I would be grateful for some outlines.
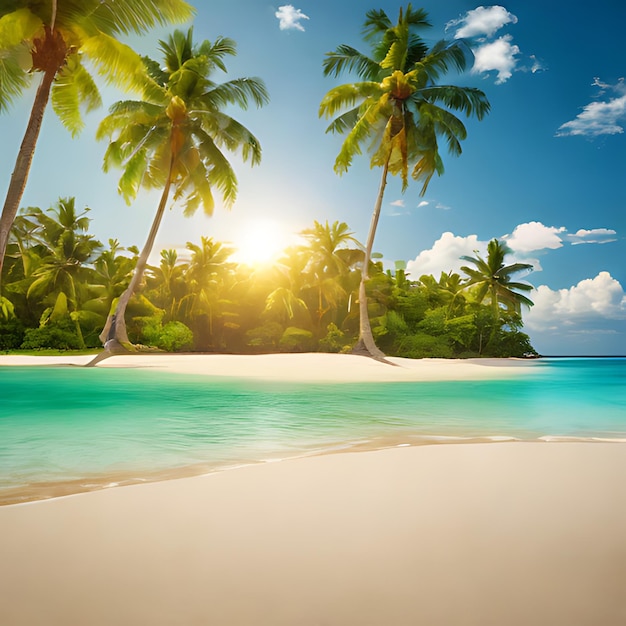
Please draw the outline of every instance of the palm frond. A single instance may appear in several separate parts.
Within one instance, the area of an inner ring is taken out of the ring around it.
[[[165,25],[171,23],[182,23],[191,19],[195,12],[194,8],[183,0],[124,0],[124,2],[99,2],[94,11],[89,14],[88,19],[96,23],[103,32],[108,34],[121,33],[127,34],[134,33],[144,33],[158,25]]]
[[[383,9],[372,9],[367,12],[365,21],[363,26],[362,33],[366,40],[370,40],[383,34],[389,29],[392,28],[392,22]]]
[[[29,47],[25,42],[31,39],[42,27],[42,21],[27,8],[22,8],[5,14],[0,17],[0,113],[7,110],[11,105],[22,93],[30,83],[30,76],[28,72],[32,65]]]
[[[205,56],[208,60],[210,64],[215,66],[224,72],[228,71],[223,61],[223,57],[227,55],[234,56],[236,55],[236,42],[230,38],[224,37],[218,37],[214,42],[204,41],[198,48],[198,54]]]
[[[30,8],[24,7],[8,12],[2,11],[3,15],[0,18],[0,45],[3,52],[8,51],[17,47],[23,42],[32,39],[43,26],[41,19],[30,10]]]
[[[198,148],[201,155],[201,160],[206,163],[211,163],[207,169],[208,181],[219,189],[226,205],[231,207],[237,196],[237,179],[233,169],[229,162],[208,133],[204,133],[199,136],[201,140]]]
[[[356,105],[361,103],[368,98],[382,95],[381,87],[378,82],[357,82],[338,86],[328,91],[322,100],[318,112],[319,116],[329,118],[334,116],[343,109],[350,109]]]
[[[269,102],[269,96],[265,84],[260,78],[253,77],[251,78],[241,78],[228,81],[220,84],[215,87],[208,93],[204,95],[203,100],[211,102],[215,108],[221,108],[228,105],[234,104],[245,110],[248,106],[250,100],[254,102],[257,107],[261,107]]]
[[[340,134],[344,133],[354,126],[358,119],[359,115],[360,107],[356,107],[339,116],[330,124],[326,130],[327,134],[329,132]]]
[[[258,165],[261,160],[261,146],[259,140],[244,126],[239,122],[225,113],[206,111],[194,111],[193,115],[198,119],[203,133],[210,135],[218,146],[224,146],[230,151],[235,152],[240,150],[244,162],[250,161],[252,166]]]
[[[0,54],[0,113],[7,111],[12,104],[18,99],[30,83],[31,76],[21,68],[17,60],[12,57],[3,58]]]
[[[101,33],[85,39],[82,44],[81,49],[95,65],[98,73],[104,77],[107,82],[126,90],[133,90],[141,92],[146,83],[147,72],[141,57],[128,46],[107,35]]]
[[[345,72],[349,73],[354,72],[363,79],[370,80],[374,80],[378,78],[381,72],[380,64],[349,45],[339,45],[335,51],[326,53],[323,63],[323,71],[325,76],[331,75],[336,77]]]
[[[437,85],[422,88],[415,95],[416,98],[424,99],[432,103],[441,103],[453,110],[462,112],[467,116],[475,115],[480,121],[490,110],[490,105],[485,95],[481,90],[474,88],[464,88],[448,85]]]
[[[82,104],[87,112],[101,106],[101,97],[96,85],[91,76],[80,62],[78,55],[71,55],[66,64],[57,75],[51,91],[51,100],[53,109],[63,124],[71,133],[74,138],[83,128],[84,124],[80,110]]]
[[[434,45],[426,56],[420,61],[416,65],[419,69],[427,74],[431,83],[435,83],[439,79],[441,75],[452,71],[463,72],[473,61],[473,54],[471,49],[465,41],[461,39],[451,41],[445,40],[441,40]]]
[[[141,185],[147,162],[147,155],[144,149],[134,152],[133,156],[125,161],[124,170],[118,182],[118,190],[124,199],[127,205],[130,205],[132,200],[135,198]]]

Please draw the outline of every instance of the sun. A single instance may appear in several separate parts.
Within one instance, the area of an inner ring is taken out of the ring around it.
[[[275,261],[289,243],[289,237],[280,223],[269,219],[258,219],[246,223],[238,237],[232,242],[236,250],[232,257],[235,262],[252,266],[267,264]]]

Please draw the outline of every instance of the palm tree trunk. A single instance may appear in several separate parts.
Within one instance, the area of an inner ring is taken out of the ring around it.
[[[374,240],[380,215],[384,193],[386,187],[389,161],[388,159],[384,166],[379,190],[371,220],[361,272],[361,279],[359,289],[359,319],[360,323],[359,334],[359,340],[352,350],[353,353],[367,355],[377,359],[384,359],[385,355],[376,345],[373,336],[369,319],[367,298],[366,291],[366,284],[369,278],[368,273],[369,265],[371,258]]]
[[[172,182],[172,178],[174,159],[172,158],[167,179],[148,237],[137,262],[130,284],[119,299],[114,314],[110,315],[99,338],[106,349],[108,343],[112,341],[112,347],[119,349],[120,345],[127,350],[130,345],[126,330],[125,313],[129,300],[141,282],[147,264],[148,258],[151,253],[165,210]]]
[[[36,143],[39,135],[45,110],[49,99],[51,87],[57,71],[48,70],[44,73],[37,91],[27,126],[18,154],[9,185],[5,201],[0,218],[0,277],[1,277],[4,258],[11,228],[16,217],[26,184],[35,150]]]
[[[85,344],[79,319],[77,314],[78,312],[78,305],[75,285],[73,280],[70,276],[70,299],[73,311],[76,315],[74,317],[74,321],[76,333],[79,341],[79,349],[85,349]]]

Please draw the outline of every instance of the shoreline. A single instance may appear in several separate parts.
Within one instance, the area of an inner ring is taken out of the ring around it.
[[[252,355],[203,354],[157,354],[116,355],[109,357],[97,364],[94,369],[107,368],[141,368],[175,373],[290,382],[369,382],[487,380],[511,377],[517,375],[535,373],[542,367],[540,359],[489,358],[481,359],[411,359],[399,357],[386,357],[393,365],[386,364],[364,356],[344,354],[316,353],[283,353]],[[93,359],[95,355],[55,356],[0,355],[0,367],[11,366],[84,366]]]
[[[393,358],[394,367],[363,356],[316,353],[303,354],[227,355],[174,355],[170,354],[134,355],[110,357],[91,370],[97,376],[97,369],[141,369],[147,371],[165,372],[262,382],[315,383],[430,382],[496,380],[529,375],[541,375],[541,360],[515,359],[422,359],[418,360]],[[100,472],[11,485],[0,488],[0,507],[119,487],[213,474],[241,467],[347,452],[373,451],[399,447],[411,447],[428,445],[507,442],[517,441],[527,443],[564,442],[615,443],[626,442],[623,437],[575,437],[548,435],[522,436],[493,432],[477,433],[458,429],[453,433],[438,429],[434,422],[432,430],[424,432],[398,430],[379,435],[322,441],[292,450],[277,442],[275,448],[221,459],[211,459],[168,467],[121,467]],[[48,356],[0,355],[0,372],[3,367],[80,367],[92,359],[94,355]]]
[[[567,624],[571,626],[621,626],[626,615],[626,534],[626,495],[619,480],[626,472],[626,446],[604,443],[500,442],[407,447],[355,453],[347,452],[263,464],[195,477],[104,490],[0,509],[0,622],[19,626],[42,626],[53,623],[126,624],[227,624],[231,626],[309,626],[449,624],[468,626],[490,623],[512,626]]]
[[[307,451],[300,451],[283,456],[276,451],[263,458],[232,460],[212,463],[208,462],[158,469],[108,471],[101,474],[92,474],[79,478],[51,481],[41,481],[0,489],[0,507],[17,506],[82,495],[106,490],[200,477],[270,464],[291,462],[303,459],[345,454],[359,454],[406,448],[416,448],[430,446],[485,445],[505,444],[550,445],[584,444],[589,445],[626,445],[626,438],[614,438],[559,436],[549,435],[528,439],[497,435],[489,436],[412,435],[379,437],[375,440],[336,442]]]

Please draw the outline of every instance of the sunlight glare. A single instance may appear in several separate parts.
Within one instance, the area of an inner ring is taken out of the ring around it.
[[[232,257],[234,261],[250,266],[268,264],[276,260],[289,244],[289,237],[282,226],[277,222],[271,220],[261,219],[247,223],[242,229],[241,235],[234,240],[233,244],[236,250]]]

